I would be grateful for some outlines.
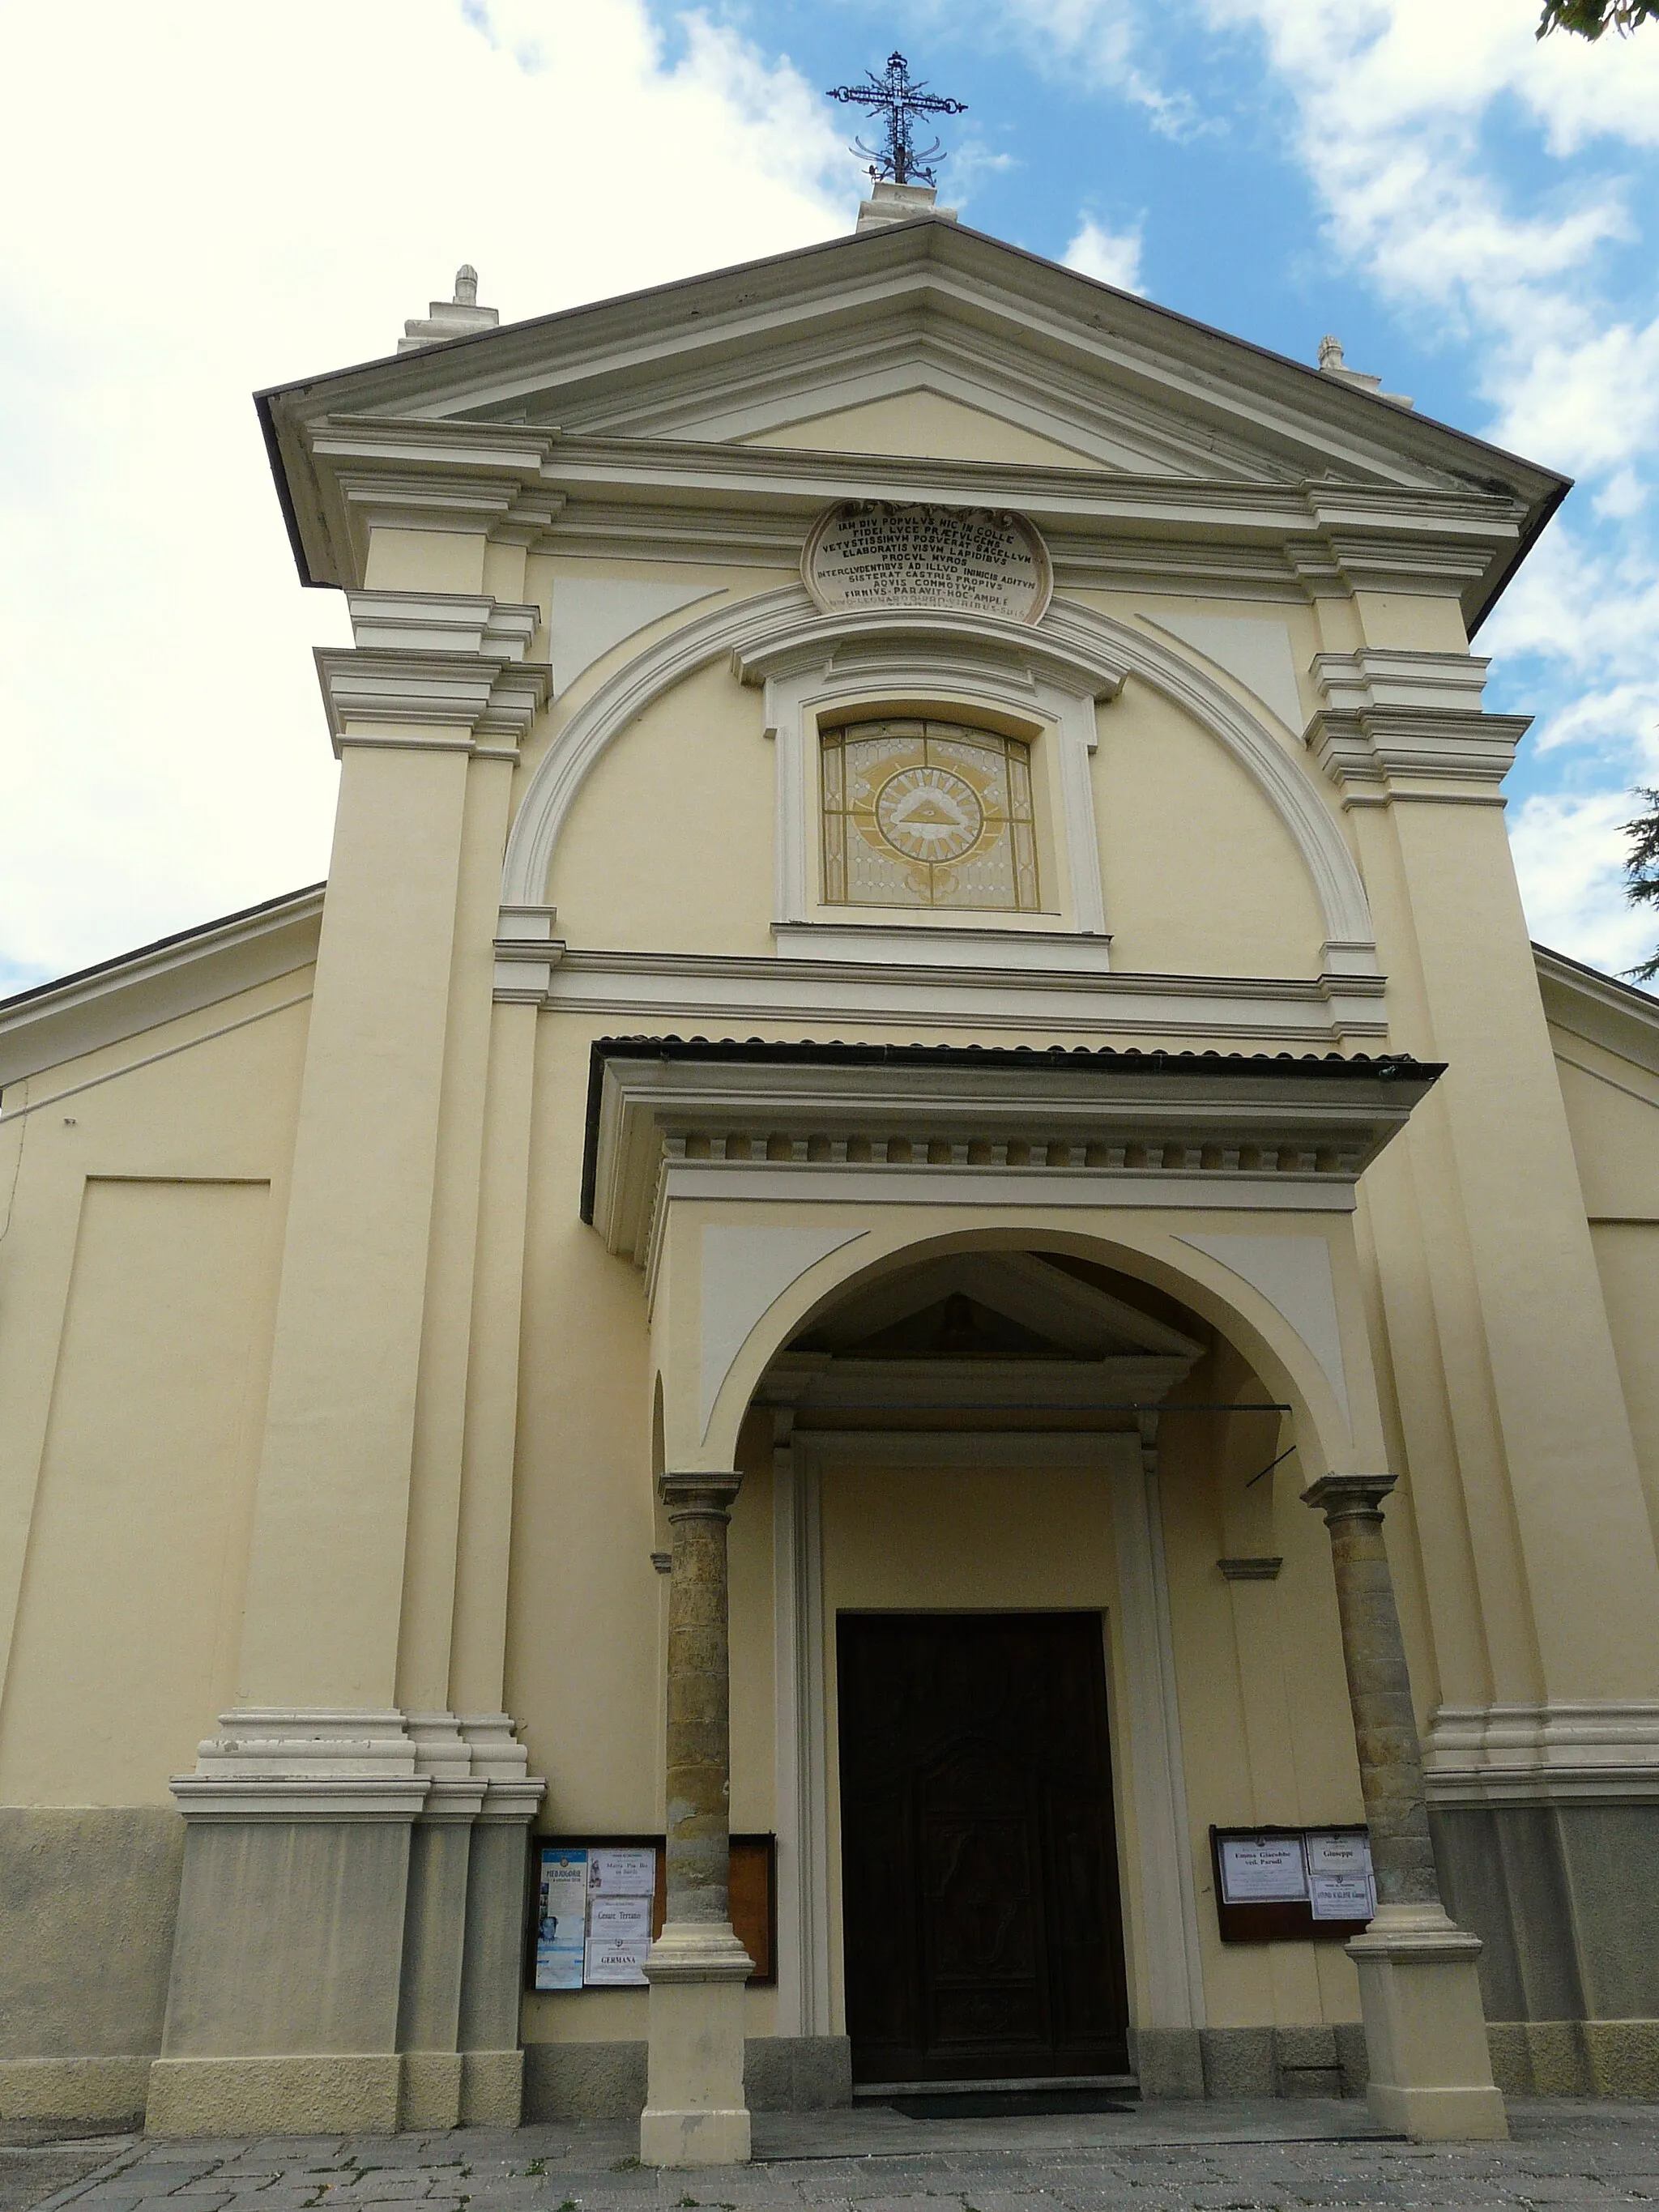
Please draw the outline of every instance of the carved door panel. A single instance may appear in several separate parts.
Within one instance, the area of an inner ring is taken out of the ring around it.
[[[866,2081],[981,2079],[1126,2070],[1127,2008],[1111,1805],[1101,1621],[1097,1614],[844,1615],[838,1621],[844,1954],[854,2077]]]

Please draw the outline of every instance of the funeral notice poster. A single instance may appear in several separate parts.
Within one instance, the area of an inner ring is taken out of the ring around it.
[[[1376,1912],[1376,1893],[1367,1834],[1359,1831],[1308,1832],[1306,1840],[1311,1917],[1317,1921],[1369,1921]]]
[[[1219,1845],[1224,1899],[1230,1904],[1306,1900],[1308,1894],[1307,1876],[1300,1834],[1223,1837]]]
[[[656,1877],[656,1852],[651,1846],[594,1847],[590,1852],[586,1941],[583,1977],[586,1986],[645,1986],[644,1960],[650,1947],[653,1902]]]
[[[543,1846],[541,1855],[534,1985],[537,1990],[576,1990],[583,1987],[587,1915],[588,1851],[580,1847]]]

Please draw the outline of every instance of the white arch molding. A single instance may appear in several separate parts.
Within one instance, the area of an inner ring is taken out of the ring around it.
[[[586,778],[613,740],[654,700],[700,669],[725,658],[748,680],[769,684],[826,665],[876,659],[891,673],[908,650],[939,681],[947,656],[959,659],[980,697],[1000,671],[1009,713],[1030,712],[1041,688],[1079,703],[1112,696],[1131,674],[1182,709],[1243,766],[1291,836],[1314,884],[1325,929],[1325,971],[1349,975],[1376,974],[1374,933],[1364,884],[1339,826],[1301,766],[1250,709],[1173,649],[1121,620],[1057,598],[1037,626],[926,609],[823,616],[801,585],[794,583],[703,615],[649,647],[601,685],[555,739],[533,771],[505,848],[501,897],[503,908],[542,906],[559,836]],[[780,907],[789,902],[781,854]]]

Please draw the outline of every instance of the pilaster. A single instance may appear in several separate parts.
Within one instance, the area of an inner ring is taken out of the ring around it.
[[[350,592],[356,649],[317,656],[343,776],[301,1103],[244,1619],[238,1707],[173,1787],[188,1832],[164,2046],[152,2081],[150,2126],[167,2133],[446,2124],[517,2115],[516,1956],[507,1973],[514,2032],[503,2030],[503,1926],[518,1927],[525,1832],[540,1795],[500,1706],[499,1677],[477,1719],[452,1714],[449,1683],[477,1187],[489,1037],[494,881],[516,746],[549,694],[550,672],[526,660],[537,611],[462,592]]]
[[[1465,655],[1367,646],[1316,657],[1312,672],[1325,702],[1306,736],[1352,823],[1390,986],[1393,1042],[1449,1061],[1449,1073],[1382,1175],[1398,1183],[1409,1168],[1420,1202],[1422,1248],[1443,1363],[1444,1413],[1431,1404],[1440,1377],[1396,1359],[1407,1431],[1451,1437],[1446,1465],[1413,1463],[1413,1490],[1425,1522],[1462,1523],[1480,1586],[1493,1700],[1501,1705],[1643,1702],[1659,1688],[1659,1570],[1504,823],[1499,785],[1527,722],[1480,712],[1486,663]],[[1462,1513],[1426,1492],[1438,1481],[1462,1487]]]

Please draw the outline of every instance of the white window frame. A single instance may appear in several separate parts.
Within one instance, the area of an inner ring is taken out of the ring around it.
[[[948,937],[951,958],[988,965],[1017,965],[1029,956],[1022,938],[1065,939],[1068,962],[1107,966],[1109,957],[1090,763],[1098,742],[1097,693],[1063,678],[1036,644],[1026,653],[1000,639],[879,635],[799,642],[775,653],[740,656],[744,680],[765,685],[764,729],[777,750],[774,934],[781,951],[839,957],[854,930],[862,957],[910,960],[930,957],[929,937]],[[827,904],[823,897],[821,728],[887,714],[921,714],[1002,729],[1029,742],[1038,807],[1040,911]]]

